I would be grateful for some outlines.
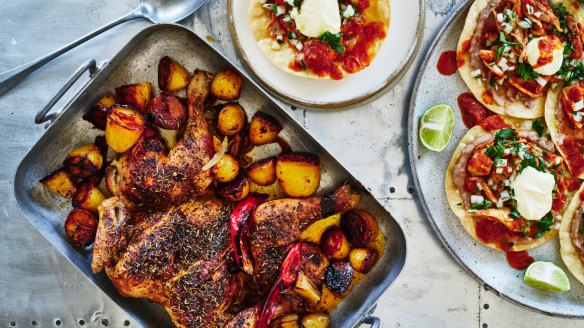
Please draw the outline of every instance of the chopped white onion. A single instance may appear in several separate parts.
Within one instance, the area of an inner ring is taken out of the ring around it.
[[[476,205],[480,205],[484,203],[484,197],[480,195],[471,195],[471,203]]]
[[[504,17],[503,13],[498,13],[497,16],[497,20],[499,23],[503,23],[504,19]]]
[[[202,171],[206,171],[210,169],[217,164],[226,152],[228,147],[228,138],[226,137],[222,140],[221,149],[216,153],[215,154],[208,163],[203,166]]]
[[[343,16],[346,18],[352,17],[355,13],[354,7],[350,5],[349,4],[343,12]]]
[[[482,76],[482,73],[480,69],[478,69],[476,70],[472,72],[471,71],[471,76],[475,78],[478,78]]]
[[[548,81],[542,77],[541,76],[537,76],[535,79],[537,83],[541,86],[545,86],[546,85]]]
[[[583,109],[584,107],[584,101],[582,100],[581,100],[575,103],[575,111],[579,111]]]

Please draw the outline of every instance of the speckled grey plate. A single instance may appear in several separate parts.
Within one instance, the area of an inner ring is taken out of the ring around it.
[[[425,212],[434,230],[450,253],[466,271],[487,288],[501,297],[521,306],[542,313],[554,316],[572,318],[584,318],[584,286],[571,276],[560,258],[559,245],[557,238],[542,246],[528,252],[537,260],[553,261],[565,270],[568,274],[572,288],[570,292],[562,293],[541,292],[526,285],[523,281],[523,271],[514,270],[507,264],[504,253],[489,248],[475,241],[465,230],[449,207],[444,190],[444,178],[448,164],[457,144],[467,130],[462,122],[457,102],[457,97],[468,90],[459,75],[443,76],[436,69],[437,60],[442,52],[448,50],[455,50],[471,1],[461,6],[438,34],[429,51],[418,75],[410,105],[408,137],[410,162],[418,192]],[[423,113],[431,106],[442,103],[451,105],[454,109],[455,121],[452,139],[446,149],[439,153],[428,151],[418,140],[418,122]]]
[[[248,17],[250,0],[228,0],[228,14],[232,38],[239,55],[246,66],[261,84],[285,101],[304,108],[321,109],[337,109],[357,106],[373,100],[380,96],[396,84],[403,76],[412,63],[418,51],[422,39],[424,23],[424,0],[390,0],[391,11],[390,26],[387,36],[378,53],[369,66],[361,71],[347,76],[340,81],[317,79],[311,79],[292,75],[273,65],[261,51],[252,32]]]

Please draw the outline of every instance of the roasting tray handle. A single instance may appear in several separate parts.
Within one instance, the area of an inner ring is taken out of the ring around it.
[[[377,304],[374,304],[370,309],[364,316],[360,321],[360,323],[364,324],[368,324],[370,328],[379,328],[380,326],[380,319],[377,317],[372,315],[376,308]]]
[[[85,71],[89,70],[90,78],[94,76],[98,68],[95,60],[93,59],[87,61],[81,65],[73,75],[69,78],[67,82],[52,98],[49,102],[43,109],[39,111],[35,117],[35,123],[40,124],[47,121],[52,121],[58,117],[59,113],[54,113],[48,114],[53,107],[61,98],[81,76]]]

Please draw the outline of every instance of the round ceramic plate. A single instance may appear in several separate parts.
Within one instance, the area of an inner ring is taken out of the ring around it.
[[[559,243],[557,237],[541,247],[528,251],[536,260],[551,261],[560,266],[568,274],[572,288],[569,292],[559,293],[541,292],[526,285],[523,281],[523,271],[514,270],[507,264],[504,253],[489,248],[475,241],[464,229],[459,220],[451,210],[446,199],[444,179],[446,170],[451,157],[459,141],[467,130],[462,121],[456,98],[462,93],[469,91],[459,75],[443,76],[437,71],[436,64],[441,53],[448,50],[455,50],[471,1],[458,10],[441,31],[431,47],[417,79],[411,101],[408,126],[409,157],[417,188],[424,210],[436,233],[453,257],[473,276],[483,285],[503,298],[524,307],[543,313],[555,316],[573,318],[584,318],[584,286],[572,276],[562,262],[559,252]],[[449,145],[441,152],[428,151],[418,140],[418,126],[420,117],[431,106],[443,103],[452,105],[455,115],[455,122],[453,135]]]
[[[242,60],[257,80],[283,100],[305,108],[338,108],[352,106],[374,99],[397,83],[412,63],[421,42],[424,22],[424,0],[391,0],[391,16],[388,34],[377,55],[369,66],[360,72],[348,75],[343,79],[338,81],[330,80],[319,80],[295,76],[280,69],[271,63],[267,57],[262,53],[252,33],[248,17],[250,0],[228,0],[228,13],[232,38]]]

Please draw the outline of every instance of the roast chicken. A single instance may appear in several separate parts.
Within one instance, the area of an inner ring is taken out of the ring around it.
[[[185,200],[205,194],[212,182],[212,176],[210,170],[203,171],[202,167],[210,160],[213,154],[212,141],[204,115],[204,104],[209,93],[209,89],[212,79],[212,75],[206,71],[196,70],[187,88],[188,108],[187,122],[182,136],[173,149],[168,150],[164,140],[156,130],[150,128],[145,131],[135,145],[112,164],[118,177],[114,180],[119,181],[118,195],[122,196],[135,206],[150,209],[162,209],[172,205],[176,205]]]

